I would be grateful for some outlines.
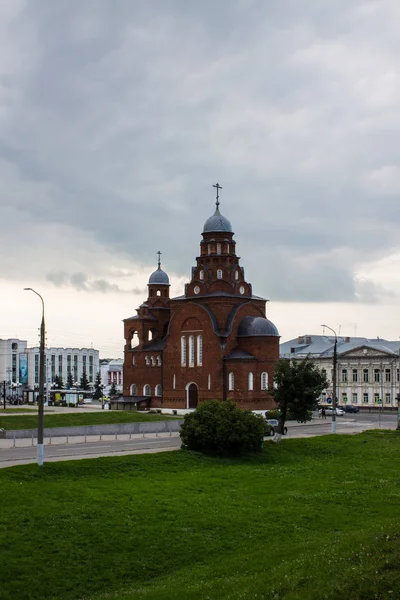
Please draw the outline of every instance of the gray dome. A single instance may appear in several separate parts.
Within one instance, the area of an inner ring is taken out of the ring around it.
[[[159,267],[158,269],[151,274],[148,284],[165,285],[169,285],[169,278],[167,274]]]
[[[214,214],[209,218],[207,220],[204,225],[203,229],[203,233],[212,232],[228,232],[233,233],[231,224],[229,220],[221,214],[218,207],[217,207]]]
[[[262,336],[279,336],[279,333],[276,327],[272,322],[265,318],[261,317],[257,317],[247,316],[240,322],[237,335],[239,337]]]

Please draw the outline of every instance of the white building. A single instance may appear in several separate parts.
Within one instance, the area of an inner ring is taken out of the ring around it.
[[[380,339],[370,339],[359,337],[337,337],[337,398],[340,404],[349,404],[365,406],[383,406],[389,408],[398,406],[398,395],[400,391],[399,371],[400,365],[400,342]],[[325,401],[332,396],[332,387],[334,336],[312,335],[304,335],[280,345],[280,358],[303,359],[309,356],[321,370],[325,370],[327,377],[330,381],[330,386],[322,393],[321,402]]]
[[[114,382],[117,393],[122,393],[123,383],[123,359],[100,359],[100,366],[101,380],[103,387],[103,392],[105,396],[109,396],[111,387]]]
[[[54,382],[56,376],[61,377],[65,386],[71,372],[73,381],[78,383],[85,372],[88,380],[94,384],[96,376],[99,371],[99,351],[87,348],[60,348],[53,347],[45,349],[46,363],[46,370],[45,381],[50,384]],[[28,349],[28,385],[32,390],[39,385],[39,347]]]
[[[19,393],[22,386],[28,384],[28,359],[27,340],[12,339],[0,339],[0,383],[6,382],[6,394],[7,396]],[[21,384],[18,388],[15,384]]]

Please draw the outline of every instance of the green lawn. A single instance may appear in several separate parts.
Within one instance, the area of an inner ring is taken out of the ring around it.
[[[0,407],[0,415],[11,413],[33,412],[37,413],[37,408],[25,408],[22,406],[19,408],[7,408],[5,409]]]
[[[0,583],[0,600],[206,600],[234,599],[321,600],[375,600],[400,597],[400,480],[399,473],[400,435],[395,432],[369,432],[354,436],[328,436],[309,439],[286,439],[278,446],[269,441],[263,454],[238,460],[216,459],[180,451],[157,454],[46,464],[41,471],[35,464],[0,470]]]
[[[44,427],[62,427],[92,425],[141,422],[150,421],[163,421],[174,418],[165,415],[144,413],[129,411],[104,411],[91,413],[87,412],[66,414],[44,414]],[[0,411],[0,427],[7,430],[36,428],[38,421],[37,414],[33,415],[3,415]]]

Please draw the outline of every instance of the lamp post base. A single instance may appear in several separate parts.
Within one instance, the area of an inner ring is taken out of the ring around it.
[[[43,466],[44,460],[44,445],[43,443],[41,444],[37,444],[37,462],[38,466]]]

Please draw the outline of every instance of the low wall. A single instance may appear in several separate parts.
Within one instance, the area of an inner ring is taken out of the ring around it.
[[[155,421],[101,425],[81,426],[62,427],[44,428],[44,437],[78,436],[107,434],[111,435],[116,434],[170,433],[179,431],[183,420],[170,420],[166,421]],[[0,437],[8,439],[28,438],[37,437],[37,429],[24,429],[20,430],[8,430],[0,431]]]

